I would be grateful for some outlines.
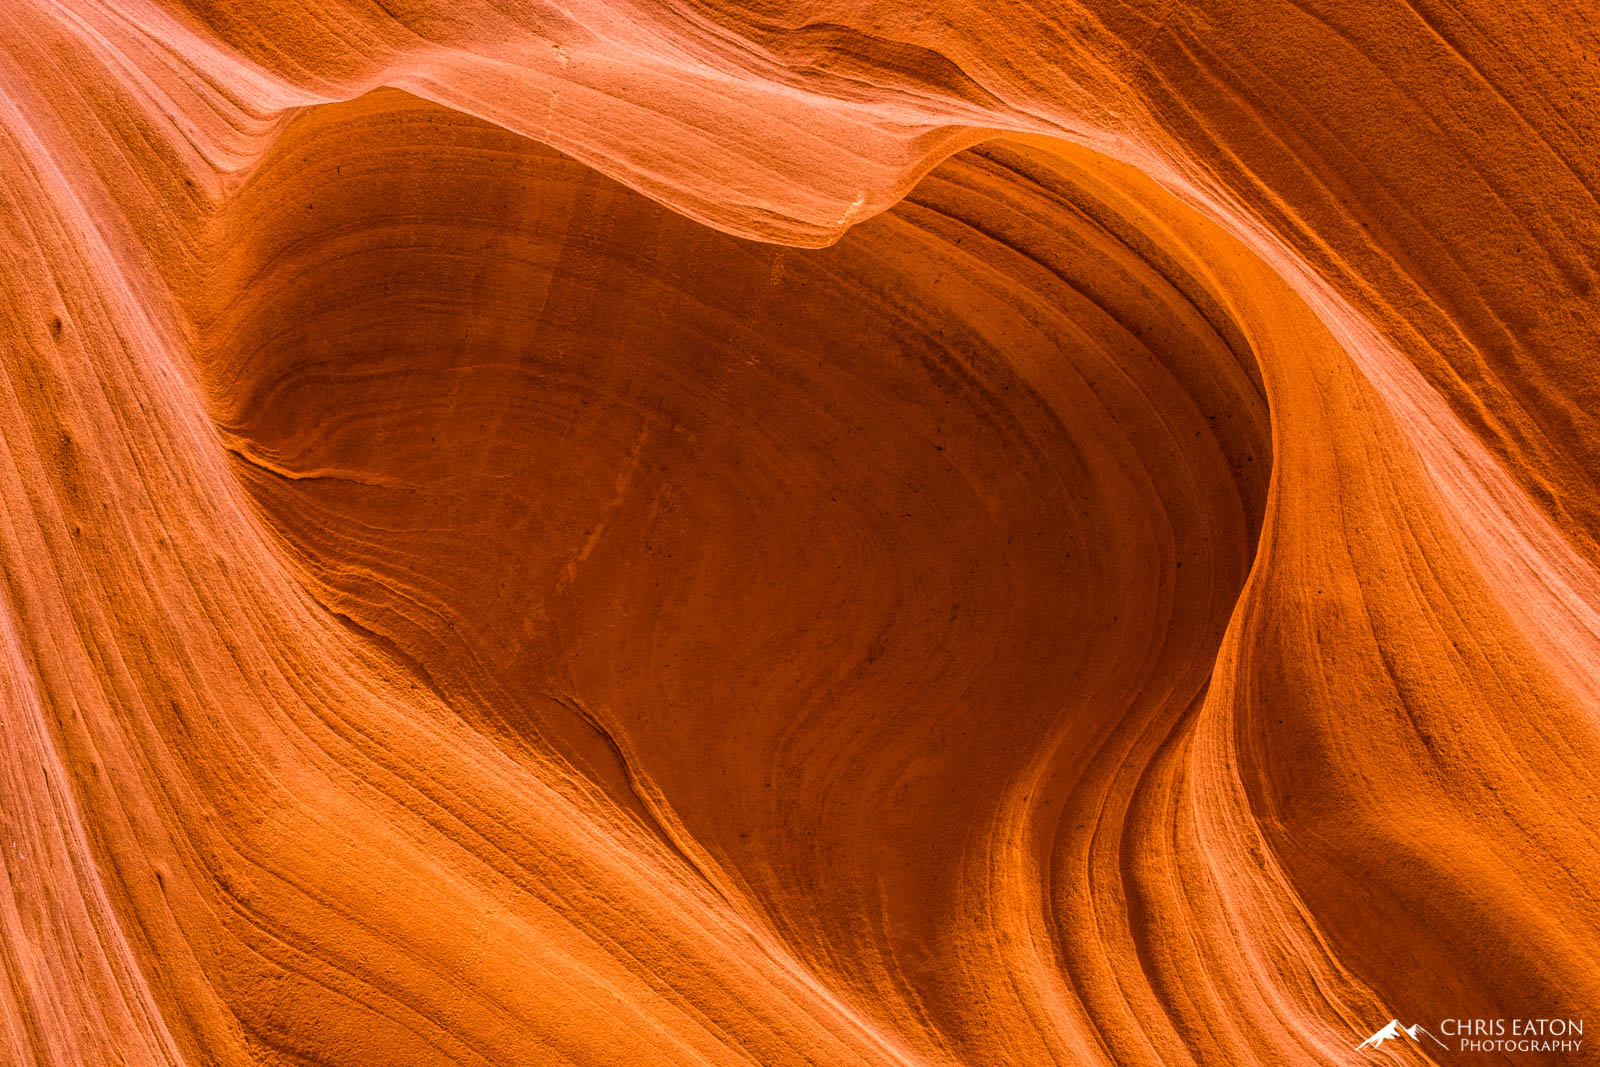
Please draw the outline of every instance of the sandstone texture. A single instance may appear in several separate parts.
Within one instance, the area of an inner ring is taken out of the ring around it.
[[[0,37],[0,1064],[22,1067],[399,1067],[413,1065],[1264,1065],[1463,1062],[1404,1036],[1356,1051],[1388,1019],[1587,1017],[1600,1051],[1600,20],[1593,3],[1529,0],[3,0]],[[1588,1049],[1481,1053],[1473,1063],[1600,1063]]]

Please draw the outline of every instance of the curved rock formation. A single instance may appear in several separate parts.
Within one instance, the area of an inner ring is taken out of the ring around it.
[[[1337,2],[747,5],[586,0],[18,0],[0,9],[0,566],[1,1059],[19,1064],[1344,1064],[1388,1020],[1579,1018],[1600,1002],[1600,490],[1598,19],[1581,4]],[[1490,1049],[1484,1062],[1587,1062],[1590,1049]],[[1394,1026],[1374,1060],[1451,1059]]]

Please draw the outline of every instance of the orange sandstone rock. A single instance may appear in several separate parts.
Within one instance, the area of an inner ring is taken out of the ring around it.
[[[1002,3],[911,7],[416,0],[17,0],[0,13],[0,961],[0,1062],[23,1064],[1252,1064],[1450,1061],[1403,1026],[1445,1019],[1580,1018],[1599,1002],[1600,427],[1595,17],[1580,4]],[[1500,1062],[1588,1062],[1583,1047],[1490,1051]]]

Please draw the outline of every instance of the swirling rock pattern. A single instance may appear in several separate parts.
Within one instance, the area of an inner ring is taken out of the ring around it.
[[[0,9],[0,754],[0,1060],[18,1064],[1348,1064],[1354,1043],[1388,1017],[1579,1017],[1600,1003],[1600,380],[1599,19],[1588,4],[1292,0],[733,5],[605,0],[14,0]],[[1376,1055],[1424,1063],[1430,1050],[1401,1042]]]

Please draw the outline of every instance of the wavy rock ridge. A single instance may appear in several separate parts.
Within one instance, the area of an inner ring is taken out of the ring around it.
[[[1581,4],[1001,2],[923,7],[322,0],[19,0],[0,9],[0,728],[0,1060],[22,1064],[1343,1064],[1386,1018],[1579,1017],[1599,1003],[1600,413],[1596,17]],[[1395,1041],[1372,1057],[1427,1063],[1429,1048]],[[1559,1062],[1511,1050],[1484,1062]]]

